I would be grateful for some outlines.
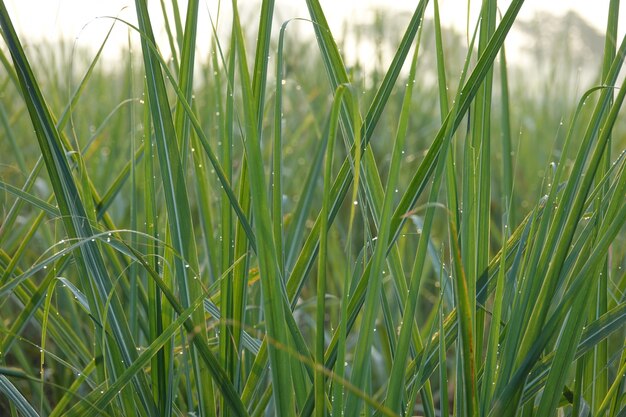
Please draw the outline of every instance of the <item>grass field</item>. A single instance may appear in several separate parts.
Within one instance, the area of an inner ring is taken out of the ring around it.
[[[514,0],[499,13],[495,0],[484,0],[479,22],[469,22],[468,38],[441,27],[437,0],[421,2],[384,42],[373,35],[372,52],[346,65],[341,53],[351,45],[330,29],[318,0],[307,0],[307,19],[280,21],[272,0],[268,0],[250,23],[233,2],[216,18],[211,51],[197,51],[198,15],[207,12],[201,2],[190,0],[184,14],[175,0],[164,9],[168,42],[157,46],[146,1],[136,0],[137,26],[118,20],[112,30],[129,31],[129,47],[116,64],[66,43],[25,46],[0,0],[0,206],[0,415],[5,416],[460,416],[626,416],[626,161],[626,127],[622,113],[626,39],[617,39],[619,1],[603,2],[608,16],[600,53],[573,56],[561,43],[552,46],[557,53],[537,72],[507,64],[503,45],[524,1]],[[577,80],[576,58],[594,67],[589,86]],[[426,8],[434,8],[434,20],[423,20]]]

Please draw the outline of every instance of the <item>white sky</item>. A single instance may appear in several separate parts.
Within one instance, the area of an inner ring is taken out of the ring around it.
[[[69,39],[76,39],[78,45],[88,47],[98,47],[112,21],[101,17],[117,15],[134,23],[134,0],[5,0],[10,15],[20,34],[33,41],[44,39],[53,41],[62,35]],[[555,14],[564,14],[570,9],[577,11],[602,32],[606,24],[608,0],[526,0],[520,12],[520,18],[531,18],[536,12],[549,11]],[[389,7],[398,10],[413,10],[418,0],[320,0],[329,20],[332,29],[341,34],[342,21],[359,15],[359,11],[371,7]],[[455,27],[460,33],[465,33],[467,13],[467,0],[439,0],[443,25]],[[209,8],[214,14],[217,0],[201,0],[200,27],[198,44],[201,48],[208,45],[210,37],[208,13]],[[276,7],[282,18],[307,17],[305,0],[278,0]],[[118,54],[120,46],[126,44],[128,35],[126,30],[121,27],[115,30],[108,50],[112,57]],[[148,2],[155,17],[153,24],[161,21],[155,18],[160,15],[160,1],[152,0]],[[471,22],[475,21],[482,0],[471,0]],[[620,33],[623,34],[626,21],[624,11],[620,16]],[[505,10],[510,4],[510,0],[499,1],[501,10]],[[259,3],[257,1],[246,0],[238,2],[242,5]],[[428,8],[428,14],[432,16],[432,1]],[[184,4],[185,0],[179,0],[179,4]]]

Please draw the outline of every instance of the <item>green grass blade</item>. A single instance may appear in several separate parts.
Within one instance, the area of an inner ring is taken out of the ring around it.
[[[505,211],[506,225],[508,229],[517,224],[516,207],[513,201],[513,153],[511,141],[510,101],[508,73],[505,49],[503,44],[500,54],[500,74],[501,98],[502,152],[502,184],[501,191],[502,195],[501,202],[502,206]]]
[[[398,344],[389,378],[385,405],[395,412],[399,412],[403,393],[405,368],[413,326],[413,318],[415,314],[417,297],[419,289],[419,278],[421,274],[418,270],[423,266],[429,233],[428,226],[420,237],[420,244],[415,262],[409,290],[406,294],[405,308],[398,340]],[[416,47],[412,61],[400,117],[400,125],[398,129],[397,146],[402,146],[404,139],[400,137],[407,134],[401,129],[406,129],[411,108],[412,95],[418,58],[419,42]],[[386,189],[389,196],[395,188],[389,179]],[[394,161],[399,165],[399,160],[395,161],[392,159],[392,168]],[[433,184],[433,191],[436,187],[438,193],[438,187]],[[383,205],[383,213],[388,214],[384,209]],[[423,252],[424,256],[419,257]],[[399,157],[394,152],[394,156]]]
[[[465,391],[461,394],[463,403],[457,405],[457,409],[465,415],[477,415],[477,409],[476,386],[474,385],[476,380],[476,363],[475,354],[473,348],[474,344],[473,339],[475,337],[472,327],[472,318],[470,296],[468,289],[467,278],[463,269],[461,254],[456,231],[454,225],[450,222],[450,240],[452,243],[452,254],[455,276],[455,300],[458,308],[459,332],[458,342],[460,346],[459,356],[461,360],[461,368],[459,371],[463,379],[463,387]]]
[[[199,270],[186,185],[184,177],[183,166],[176,132],[169,106],[165,84],[159,60],[155,58],[153,51],[147,46],[146,41],[142,38],[142,45],[149,105],[155,132],[155,139],[168,216],[169,237],[172,239],[173,249],[181,256],[174,259],[177,283],[184,308],[189,307],[193,294],[197,294],[201,289],[199,282],[193,278],[190,272]],[[203,416],[213,408],[212,398],[208,398],[211,382],[195,348],[191,351],[195,384],[197,384],[198,404],[200,412]],[[138,0],[136,4],[140,30],[146,34],[147,39],[153,41],[154,38],[146,3]],[[194,313],[193,320],[197,323],[204,323],[204,312],[200,310]],[[206,341],[207,335],[205,326],[200,325],[197,337]]]
[[[5,375],[0,375],[0,390],[8,400],[11,405],[15,406],[22,415],[26,417],[39,417],[39,415],[32,406],[17,389],[10,381]]]
[[[579,361],[578,365],[584,370],[582,377],[581,385],[586,387],[585,391],[591,393],[587,397],[592,411],[596,412],[602,400],[607,394],[609,382],[608,366],[608,342],[601,342],[587,358],[587,360]],[[618,35],[619,2],[613,0],[608,7],[608,17],[607,21],[601,79],[605,79],[609,74],[612,62],[615,60]],[[589,314],[589,319],[594,320],[606,312],[608,308],[608,300],[610,296],[608,289],[608,280],[599,280],[597,286],[594,290],[596,294],[592,301],[595,307]],[[612,138],[610,138],[605,153],[599,167],[597,177],[599,181],[610,168]],[[608,253],[606,261],[600,272],[604,277],[609,275],[609,258]],[[596,199],[595,206],[597,210],[602,210],[602,203],[605,197],[601,193]]]
[[[326,415],[326,401],[325,374],[320,370],[324,368],[326,308],[325,304],[326,292],[326,280],[328,236],[328,217],[330,206],[331,181],[334,149],[341,105],[344,94],[349,93],[349,89],[341,85],[337,90],[331,110],[329,123],[328,140],[324,162],[324,190],[322,203],[320,231],[320,251],[318,259],[317,293],[316,328],[315,358],[316,366],[314,396],[315,394],[315,411],[317,417],[322,417]],[[338,401],[341,405],[343,395],[340,390],[336,390],[339,397],[332,402]],[[339,371],[339,377],[343,379],[343,372]],[[333,404],[334,409],[338,408]]]
[[[295,405],[291,381],[292,377],[290,364],[292,359],[283,350],[291,345],[284,325],[285,321],[285,313],[284,304],[286,300],[284,289],[278,268],[277,255],[273,244],[258,246],[259,266],[263,296],[263,308],[266,316],[268,337],[274,341],[269,347],[269,354],[276,407],[277,416],[288,416],[293,414]],[[266,192],[267,190],[257,127],[257,114],[254,108],[254,98],[248,70],[240,23],[236,3],[233,2],[234,20],[237,52],[243,95],[245,137],[244,142],[249,171],[248,178],[252,200],[252,212],[255,219],[256,236],[264,242],[274,242]]]

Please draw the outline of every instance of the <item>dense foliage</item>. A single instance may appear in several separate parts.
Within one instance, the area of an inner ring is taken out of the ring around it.
[[[626,273],[626,194],[625,131],[620,112],[626,92],[622,67],[626,52],[626,40],[617,39],[618,0],[608,4],[606,33],[598,35],[573,14],[563,20],[516,21],[524,0],[513,0],[500,16],[495,0],[484,0],[480,18],[465,38],[441,27],[437,1],[420,1],[409,19],[379,12],[371,25],[354,25],[349,38],[334,38],[318,0],[307,0],[308,20],[278,20],[273,0],[263,1],[254,21],[242,25],[236,1],[215,19],[210,53],[196,49],[200,2],[191,0],[183,10],[175,1],[163,8],[169,45],[157,45],[146,0],[136,0],[137,26],[115,20],[111,30],[128,30],[130,47],[115,64],[101,56],[107,38],[95,55],[63,45],[25,48],[0,0],[0,27],[5,42],[0,49],[0,203],[0,415],[17,416],[361,416],[623,416],[626,412]],[[534,71],[507,64],[503,42],[514,24],[543,43],[527,41]],[[354,45],[359,53],[346,66],[342,52]],[[578,50],[562,39],[584,39]],[[423,20],[427,7],[434,7],[434,20]]]

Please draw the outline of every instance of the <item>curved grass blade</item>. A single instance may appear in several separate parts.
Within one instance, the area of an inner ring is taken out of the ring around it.
[[[17,389],[4,374],[0,374],[0,391],[5,395],[8,400],[10,404],[14,405],[21,414],[26,417],[39,417],[39,415],[32,406]]]

